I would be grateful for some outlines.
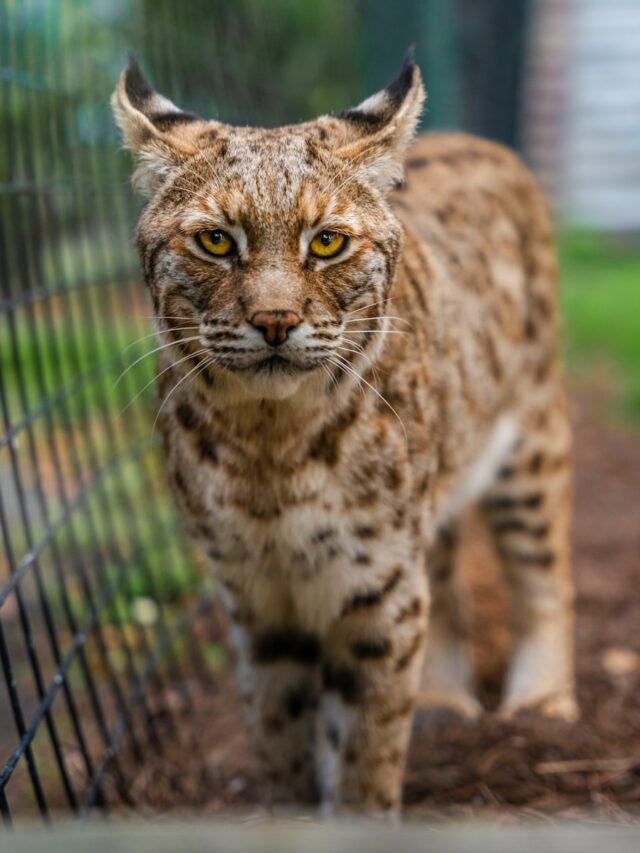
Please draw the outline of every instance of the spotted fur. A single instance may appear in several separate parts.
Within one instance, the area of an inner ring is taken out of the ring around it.
[[[514,155],[500,146],[464,135],[428,134],[411,146],[424,97],[419,71],[409,58],[396,82],[356,108],[308,123],[270,130],[232,127],[185,113],[150,88],[134,62],[121,78],[112,103],[126,143],[137,155],[136,185],[149,198],[136,230],[142,265],[157,317],[159,416],[171,482],[189,535],[216,574],[229,610],[238,661],[239,682],[264,797],[272,803],[322,799],[325,806],[387,812],[398,808],[411,719],[417,704],[445,705],[471,717],[479,711],[453,585],[457,518],[469,502],[480,499],[514,594],[515,651],[503,701],[504,714],[533,706],[566,718],[573,718],[572,619],[568,537],[571,483],[571,442],[556,346],[555,264],[547,208],[531,176]],[[264,310],[292,314],[301,320],[276,351],[249,319]],[[238,246],[237,256],[213,260],[198,249],[193,234],[212,227],[227,230]],[[309,256],[308,243],[322,228],[348,235],[347,250],[329,261]]]

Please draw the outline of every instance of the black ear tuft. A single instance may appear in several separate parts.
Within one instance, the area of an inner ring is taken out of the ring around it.
[[[414,83],[416,75],[419,74],[414,57],[414,47],[412,44],[406,51],[402,67],[398,76],[382,90],[356,107],[337,113],[338,118],[345,119],[359,126],[364,130],[368,127],[369,132],[374,132],[390,121],[406,99]]]
[[[386,92],[391,103],[395,106],[400,104],[406,96],[412,84],[416,65],[415,60],[415,45],[411,44],[408,48],[405,54],[402,67],[399,74],[386,88]]]
[[[154,90],[144,76],[137,59],[133,54],[129,54],[129,62],[124,74],[124,86],[126,95],[133,107],[141,112],[161,131],[168,131],[176,125],[200,120],[200,117],[193,113],[181,110]]]
[[[144,76],[137,60],[133,54],[129,54],[129,60],[127,68],[125,72],[125,90],[128,97],[133,106],[139,107],[154,94],[154,91]]]

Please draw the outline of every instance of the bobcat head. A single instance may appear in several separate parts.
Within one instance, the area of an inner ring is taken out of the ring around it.
[[[347,371],[374,359],[384,340],[385,309],[401,244],[402,232],[385,196],[402,175],[402,155],[414,136],[424,97],[419,69],[409,53],[398,77],[390,85],[351,110],[300,124],[273,129],[235,127],[184,112],[151,88],[133,59],[121,76],[111,103],[125,144],[137,157],[134,185],[148,200],[138,223],[136,236],[161,333],[177,344],[167,347],[175,360],[199,361],[218,386],[251,397],[284,398],[296,393],[301,386],[328,381],[340,367]]]

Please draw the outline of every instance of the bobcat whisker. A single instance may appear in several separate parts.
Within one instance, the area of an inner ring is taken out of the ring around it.
[[[166,320],[193,320],[198,319],[193,315],[189,316],[171,315],[132,315],[127,319],[131,319]]]
[[[348,319],[343,322],[344,325],[350,324],[367,322],[373,320],[379,320],[400,321],[410,325],[409,321],[408,321],[403,318],[392,315],[378,315],[373,317],[367,317]]]
[[[199,335],[180,339],[180,340],[167,343],[150,350],[139,357],[124,369],[114,384],[114,389],[118,385],[124,376],[141,361],[153,354],[159,352],[172,346],[176,346],[182,344],[201,340]]]
[[[151,430],[150,438],[152,438],[157,422],[162,410],[170,398],[180,385],[194,373],[198,370],[201,370],[208,367],[211,362],[205,360],[204,362],[198,363],[173,386],[162,402],[156,414]]]
[[[367,305],[355,310],[347,312],[345,316],[349,317],[353,315],[377,306],[384,303],[395,301],[396,298],[392,296],[388,296],[381,299],[377,301],[367,304]]]
[[[327,375],[329,379],[330,385],[337,389],[338,382],[336,377],[325,363],[321,363],[321,367]]]
[[[182,331],[191,331],[200,328],[199,324],[198,326],[183,326],[164,328],[159,329],[154,332],[144,335],[126,345],[122,351],[124,353],[141,342],[157,336],[158,334],[163,333]]]
[[[354,341],[348,340],[347,342],[351,344],[355,349],[348,348],[343,345],[339,346],[335,349],[353,353],[357,355],[361,355],[369,364],[376,381],[379,381],[379,373],[376,365],[366,353],[362,345]]]
[[[410,337],[409,333],[405,331],[388,329],[384,330],[380,329],[347,329],[344,333],[349,335],[356,334],[361,334],[368,335],[366,334],[398,335]]]
[[[123,408],[120,412],[120,416],[130,407],[149,386],[156,382],[158,378],[168,371],[185,361],[189,359],[207,352],[209,351],[205,348],[201,349],[189,354],[170,364],[161,371],[153,376],[135,395]]]
[[[396,410],[376,388],[360,375],[350,363],[346,361],[343,356],[336,354],[334,358],[340,359],[346,363],[342,367],[350,373],[356,381],[364,383],[390,410],[395,415],[403,430],[405,440],[408,445],[408,435],[404,424],[400,416]],[[340,366],[339,362],[334,362],[336,366]]]

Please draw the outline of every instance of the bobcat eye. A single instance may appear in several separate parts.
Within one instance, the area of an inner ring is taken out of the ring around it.
[[[322,231],[314,237],[310,244],[309,248],[312,255],[322,258],[329,258],[334,257],[340,253],[345,247],[347,242],[347,237],[343,234],[330,231]]]
[[[206,253],[219,257],[223,257],[232,254],[236,248],[235,242],[231,236],[224,231],[219,229],[198,232],[195,236],[196,242]]]

